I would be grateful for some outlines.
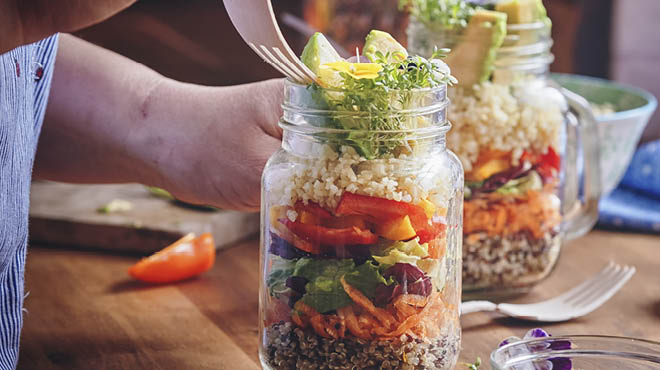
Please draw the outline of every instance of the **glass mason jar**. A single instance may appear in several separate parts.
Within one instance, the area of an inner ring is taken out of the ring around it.
[[[463,244],[463,297],[468,299],[483,298],[499,299],[526,292],[549,275],[557,262],[562,241],[580,236],[589,231],[596,222],[599,187],[598,153],[595,120],[586,101],[552,82],[548,77],[553,57],[550,51],[552,44],[550,33],[551,23],[543,22],[507,25],[507,37],[498,51],[491,80],[472,86],[451,88],[449,94],[452,104],[447,115],[454,128],[448,135],[448,147],[458,155],[465,169],[464,239]],[[434,46],[451,48],[461,37],[462,29],[440,30],[412,19],[408,31],[410,51],[424,56],[432,52]]]
[[[336,98],[345,93],[337,90],[313,89],[287,81],[285,88],[284,114],[280,122],[283,132],[283,147],[272,156],[264,170],[262,188],[260,271],[260,360],[265,369],[452,369],[456,362],[460,345],[460,326],[459,321],[463,187],[463,175],[460,162],[445,146],[445,136],[450,127],[446,118],[447,86],[431,89],[390,92],[392,103],[388,112],[378,111],[376,115],[352,111],[339,112],[329,108],[314,94],[332,94]],[[397,127],[411,127],[403,130],[367,130],[376,119],[383,123],[396,121]],[[354,130],[327,128],[334,118],[353,123]],[[402,101],[408,101],[407,109],[397,108]]]

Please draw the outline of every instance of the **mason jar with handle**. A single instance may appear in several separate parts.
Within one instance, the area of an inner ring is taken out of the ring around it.
[[[463,253],[463,297],[469,299],[481,298],[498,299],[528,291],[551,273],[559,257],[562,241],[579,237],[589,231],[597,220],[599,185],[599,172],[596,122],[586,100],[559,87],[548,78],[550,65],[553,61],[549,19],[545,18],[536,22],[506,25],[506,33],[501,45],[494,50],[492,63],[479,67],[490,68],[489,77],[472,74],[477,82],[471,85],[459,82],[459,86],[448,91],[452,104],[449,110],[449,119],[455,128],[448,134],[448,147],[458,155],[465,169],[465,191]],[[449,30],[412,18],[408,30],[409,50],[422,55],[431,53],[434,47],[459,48],[461,43],[475,42],[466,38],[479,36],[469,31],[470,23]]]
[[[456,363],[460,346],[459,308],[461,291],[461,263],[463,180],[461,164],[454,154],[445,148],[445,136],[450,127],[446,118],[448,101],[446,84],[435,88],[387,92],[392,102],[385,110],[366,112],[338,111],[328,107],[317,94],[329,94],[340,101],[345,91],[309,87],[287,82],[285,88],[282,149],[272,156],[263,174],[262,194],[261,263],[259,350],[262,366],[266,369],[451,369]],[[378,127],[405,127],[397,130],[369,130],[378,119]],[[332,128],[333,119],[355,129]],[[352,97],[360,100],[373,98],[365,95]]]

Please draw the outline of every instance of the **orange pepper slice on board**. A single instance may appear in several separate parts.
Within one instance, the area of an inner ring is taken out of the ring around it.
[[[198,237],[191,233],[186,235],[172,244],[160,251],[152,255],[141,260],[137,263],[129,268],[128,273],[134,278],[138,280],[150,283],[168,283],[175,282],[191,278],[200,274],[208,270],[213,266],[215,259],[215,247],[212,235],[208,233],[203,234]]]

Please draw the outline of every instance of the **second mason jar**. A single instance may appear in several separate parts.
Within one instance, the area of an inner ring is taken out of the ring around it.
[[[284,115],[280,123],[284,131],[282,149],[271,158],[263,174],[262,201],[260,315],[260,356],[264,369],[452,369],[457,361],[460,344],[459,306],[461,298],[460,268],[463,189],[462,168],[457,158],[445,148],[447,95],[446,86],[430,89],[389,92],[392,102],[387,111],[369,112],[332,111],[313,94],[332,94],[336,99],[346,92],[312,88],[287,82],[285,88]],[[372,126],[373,120],[380,120],[378,127],[387,127],[388,120],[397,120],[395,127],[407,127],[396,131],[362,129]],[[334,119],[351,120],[356,130],[334,129],[329,123]],[[405,110],[395,102],[407,102]]]
[[[448,135],[448,147],[458,155],[465,169],[465,189],[463,255],[463,298],[487,298],[498,299],[525,292],[548,276],[557,262],[562,240],[584,234],[594,225],[597,215],[598,171],[595,122],[586,103],[580,98],[555,86],[549,78],[549,67],[553,60],[549,19],[532,23],[507,25],[506,35],[494,61],[492,77],[488,80],[471,86],[462,85],[450,90],[449,119],[454,128]],[[431,53],[434,46],[451,48],[462,41],[463,29],[444,30],[412,18],[409,28],[409,49],[422,55]],[[577,177],[578,167],[584,167],[584,178]]]

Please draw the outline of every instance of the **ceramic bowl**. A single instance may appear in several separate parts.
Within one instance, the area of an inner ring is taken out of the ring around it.
[[[552,74],[552,78],[563,87],[580,95],[593,104],[611,104],[617,112],[613,113],[597,116],[600,150],[601,181],[602,195],[607,195],[618,186],[631,160],[646,125],[657,107],[657,99],[651,94],[641,89],[626,85],[602,79],[578,75],[562,74]]]

